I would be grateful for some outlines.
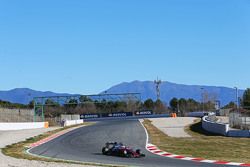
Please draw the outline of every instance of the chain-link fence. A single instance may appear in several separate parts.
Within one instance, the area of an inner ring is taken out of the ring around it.
[[[230,127],[239,129],[250,130],[250,112],[238,111],[237,110],[235,111],[230,112],[229,117],[229,121]]]
[[[218,116],[229,116],[229,114],[232,109],[220,109],[220,110],[216,112]]]
[[[0,108],[0,122],[33,122],[34,118],[34,111],[31,109],[12,109],[4,108]],[[42,119],[43,118],[39,117],[38,116],[36,121],[42,121]]]

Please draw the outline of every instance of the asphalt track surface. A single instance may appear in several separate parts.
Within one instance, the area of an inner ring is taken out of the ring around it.
[[[158,156],[153,154],[149,152],[145,149],[146,138],[146,134],[144,129],[138,120],[120,120],[118,121],[105,121],[99,122],[91,126],[83,127],[70,132],[59,137],[47,143],[32,149],[29,151],[33,154],[49,157],[69,160],[73,160],[85,162],[91,162],[105,164],[114,164],[134,166],[153,167],[193,167],[197,166],[201,167],[222,167],[226,165],[220,165],[204,163],[189,161],[180,160]],[[118,141],[130,146],[135,149],[140,148],[141,152],[146,154],[146,157],[142,158],[126,158],[102,155],[101,150],[104,145],[108,141]]]

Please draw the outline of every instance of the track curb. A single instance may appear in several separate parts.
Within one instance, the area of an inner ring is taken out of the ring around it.
[[[68,162],[69,163],[73,163],[83,165],[99,166],[118,167],[125,167],[122,165],[110,164],[106,164],[90,162],[84,162],[80,161],[68,160],[58,158],[54,158],[40,155],[34,154],[30,152],[31,150],[32,149],[39,146],[44,144],[57,138],[67,133],[82,127],[87,126],[85,125],[81,125],[83,126],[79,126],[63,130],[54,134],[43,139],[33,143],[26,147],[27,148],[25,152],[30,155],[35,157],[48,159],[54,161],[52,160],[58,161],[62,161],[62,163]]]
[[[176,159],[190,161],[204,163],[208,163],[220,165],[227,165],[242,166],[246,166],[250,167],[250,164],[246,163],[229,162],[225,161],[211,160],[204,159],[202,158],[188,157],[171,153],[160,150],[158,147],[153,144],[149,143],[149,136],[147,130],[143,124],[143,122],[141,119],[140,122],[144,129],[146,134],[146,144],[145,146],[146,150],[156,155],[158,155],[164,157]]]
[[[52,140],[57,138],[69,132],[79,128],[82,127],[81,125],[80,127],[68,128],[70,129],[63,130],[54,134],[50,136],[45,138],[33,143],[28,146],[26,146],[30,149],[37,147],[50,141],[52,141]]]
[[[167,152],[161,150],[156,146],[152,144],[148,143],[146,146],[146,149],[150,152],[157,155],[161,156],[175,159],[191,161],[203,163],[209,163],[222,165],[226,165],[243,166],[250,166],[250,164],[242,163],[231,162],[223,161],[213,160],[209,160],[201,158],[187,157],[180,155],[178,155]]]

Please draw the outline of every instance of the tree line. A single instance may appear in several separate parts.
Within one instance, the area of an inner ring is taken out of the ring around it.
[[[166,105],[160,100],[153,101],[152,99],[149,99],[144,102],[137,101],[133,100],[119,101],[120,100],[114,101],[107,101],[104,99],[101,101],[93,100],[85,96],[82,96],[78,99],[72,99],[68,100],[65,104],[60,105],[60,104],[48,98],[45,102],[44,111],[45,117],[54,117],[59,116],[62,114],[86,114],[99,113],[99,114],[103,113],[124,112],[134,112],[144,110],[150,110],[158,114],[162,113],[166,113],[169,111]],[[37,108],[38,113],[41,112],[41,106],[38,106],[38,110]]]
[[[170,101],[169,105],[172,111],[181,115],[181,116],[185,116],[185,113],[189,112],[202,111],[214,111],[215,109],[215,103],[213,101],[199,102],[191,98],[187,99],[183,98],[178,99],[176,98],[172,98]]]
[[[28,105],[16,103],[12,103],[8,101],[0,100],[0,107],[4,108],[15,109],[29,109],[33,108],[33,105],[29,103]]]
[[[60,116],[60,114],[72,114],[95,113],[128,112],[134,112],[140,110],[150,110],[157,114],[173,112],[179,113],[181,115],[185,115],[186,112],[201,111],[211,111],[215,109],[215,102],[212,98],[208,99],[208,95],[204,95],[202,103],[190,98],[188,99],[182,98],[178,99],[176,98],[172,98],[169,103],[169,106],[165,103],[160,100],[156,100],[148,99],[143,102],[131,100],[123,101],[106,101],[105,99],[101,101],[92,100],[86,96],[82,96],[78,99],[70,99],[64,104],[60,104],[48,98],[45,102],[44,113],[46,117],[51,117]],[[34,107],[34,101],[30,101],[30,103],[26,105],[24,104],[13,103],[6,101],[0,100],[0,107],[6,108],[10,108],[31,109]],[[240,102],[240,107],[245,109],[250,110],[250,88],[246,89]],[[235,108],[237,105],[233,101],[223,107],[224,108]],[[38,115],[41,112],[41,108],[38,107],[36,110],[38,111]]]
[[[250,88],[247,88],[244,92],[242,98],[239,98],[238,101],[239,102],[238,107],[242,109],[249,110],[250,112]],[[235,101],[232,101],[228,103],[228,104],[223,107],[223,109],[233,109],[237,107],[236,103],[236,99]]]

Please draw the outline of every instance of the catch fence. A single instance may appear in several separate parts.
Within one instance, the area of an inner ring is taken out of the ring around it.
[[[231,113],[230,111],[229,117],[229,121],[230,127],[240,129],[246,130],[250,130],[250,112],[246,112],[232,111]]]

